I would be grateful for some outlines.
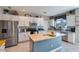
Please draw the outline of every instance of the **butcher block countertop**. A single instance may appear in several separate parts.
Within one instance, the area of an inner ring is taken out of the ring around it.
[[[42,41],[43,40],[47,40],[52,38],[52,39],[57,37],[57,35],[52,35],[47,33],[45,34],[34,34],[30,35],[31,40],[34,42]],[[58,34],[58,36],[59,36],[59,35]]]

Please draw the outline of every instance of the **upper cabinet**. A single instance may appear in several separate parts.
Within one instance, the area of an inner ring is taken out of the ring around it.
[[[67,22],[67,26],[75,26],[75,15],[71,14],[70,14],[66,16]]]
[[[2,14],[2,19],[0,20],[10,20],[11,22],[12,16],[13,15],[3,14]]]
[[[2,15],[0,15],[0,20],[2,20]]]
[[[0,20],[4,20],[11,21],[18,21],[19,20],[18,16],[5,14],[0,14]]]
[[[13,16],[12,14],[11,19],[13,21],[19,21],[19,16]]]
[[[29,17],[21,17],[20,15],[19,20],[19,26],[29,26]]]
[[[37,26],[43,26],[44,24],[44,19],[42,18],[37,18]]]
[[[75,15],[78,16],[79,16],[79,9],[78,7],[75,11]]]
[[[37,23],[37,26],[43,26],[44,23],[44,19],[42,18],[30,17],[29,20],[29,22],[33,23]]]
[[[13,21],[18,21],[19,22],[19,26],[29,26],[30,21],[32,23],[37,23],[37,26],[43,26],[44,24],[44,19],[42,18],[31,17],[27,16],[29,17],[25,16],[18,16],[5,14],[1,14],[0,16],[0,20],[4,20]]]
[[[29,17],[29,22],[33,23],[37,23],[37,21],[35,17]]]

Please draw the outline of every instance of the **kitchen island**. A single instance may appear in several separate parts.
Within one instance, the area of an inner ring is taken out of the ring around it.
[[[53,50],[54,51],[58,50],[58,48],[59,50],[61,46],[61,42],[62,40],[61,35],[56,35],[52,36],[47,34],[34,34],[30,35],[30,41],[31,39],[30,47],[30,51],[33,52],[48,52]]]

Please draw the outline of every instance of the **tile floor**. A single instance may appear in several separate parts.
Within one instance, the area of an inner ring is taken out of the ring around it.
[[[77,45],[65,42],[62,42],[63,50],[63,52],[79,52],[79,45]]]
[[[10,47],[5,49],[6,52],[29,52],[30,48],[29,50],[30,45],[29,47],[30,42],[29,41],[27,42],[20,43],[16,46]]]
[[[10,47],[5,49],[7,53],[8,52],[29,52],[30,48],[29,50],[29,43],[30,45],[29,41],[27,42],[21,43],[16,46]],[[63,48],[56,52],[79,52],[79,46],[78,45],[74,45],[66,42],[62,42],[62,46]]]

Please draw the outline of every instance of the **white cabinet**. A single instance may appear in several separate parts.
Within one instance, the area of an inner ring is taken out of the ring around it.
[[[37,26],[44,26],[44,19],[42,18],[37,18]]]
[[[0,14],[0,20],[2,20],[2,14]]]
[[[19,17],[19,26],[29,26],[29,17]]]
[[[19,16],[16,16],[12,15],[11,18],[12,16],[11,20],[14,21],[19,21]]]
[[[75,43],[75,33],[69,32],[68,33],[68,42],[73,43]]]
[[[29,35],[28,37],[29,33],[27,32],[21,32],[23,33],[19,33],[19,42],[23,42],[29,40]]]
[[[2,14],[0,16],[0,20],[4,20],[11,21],[19,21],[19,17],[14,15]]]
[[[76,16],[79,16],[79,9],[78,7],[75,11]]]
[[[66,16],[67,20],[67,26],[75,26],[75,15],[70,14]]]
[[[44,24],[44,19],[42,18],[30,17],[29,18],[29,22],[33,23],[37,23],[37,26],[43,26]]]
[[[54,19],[50,19],[49,22],[49,26],[54,26],[54,21],[55,23]]]
[[[37,18],[37,26],[41,26],[41,19],[39,18]]]
[[[19,20],[19,26],[25,26],[24,20],[20,19]]]
[[[11,15],[6,14],[2,14],[2,20],[7,20],[11,21],[12,17]]]
[[[34,17],[29,17],[29,22],[32,23],[37,23],[38,22],[38,18]]]
[[[76,36],[75,34],[76,38],[75,36],[76,40],[74,41],[77,41],[75,42],[79,44],[79,26],[76,26],[76,31],[75,29],[76,32]]]
[[[79,7],[78,10],[77,8],[75,12],[76,16],[76,24],[75,29],[76,27],[75,32],[76,30],[75,34],[76,33],[75,37],[76,35],[75,40],[76,44],[79,44]]]
[[[29,17],[26,17],[25,20],[25,26],[29,26]]]

